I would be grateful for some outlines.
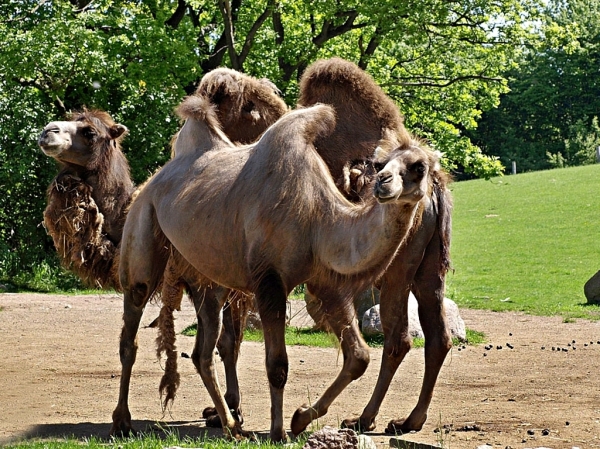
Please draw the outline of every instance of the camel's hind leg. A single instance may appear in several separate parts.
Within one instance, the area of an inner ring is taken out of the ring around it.
[[[370,358],[368,347],[361,335],[355,315],[352,298],[341,298],[334,291],[323,288],[317,289],[309,287],[312,293],[323,300],[322,306],[324,310],[324,316],[327,323],[340,341],[344,360],[342,368],[334,381],[314,405],[304,405],[298,408],[293,416],[291,426],[292,432],[296,435],[305,430],[308,425],[315,419],[326,414],[330,405],[341,392],[353,381],[359,378],[367,369]]]
[[[287,381],[289,363],[285,343],[286,310],[287,292],[284,284],[279,274],[273,270],[269,270],[259,278],[255,292],[258,309],[263,327],[265,344],[267,377],[269,381],[271,402],[271,418],[270,439],[275,442],[286,441],[288,437],[283,424],[283,398],[285,385]]]
[[[220,388],[214,362],[214,352],[221,329],[222,319],[222,308],[229,293],[228,289],[221,287],[201,287],[192,285],[190,290],[197,314],[198,320],[198,330],[192,355],[192,360],[216,408],[225,435],[238,439],[249,436],[241,428],[241,424],[233,417]]]
[[[241,397],[237,372],[237,364],[248,312],[251,302],[251,297],[234,291],[230,293],[227,303],[223,310],[223,327],[217,345],[218,350],[224,366],[227,387],[225,395],[226,402],[234,418],[241,424],[243,424],[243,417],[241,407]],[[207,407],[203,412],[203,416],[206,420],[207,427],[222,427],[220,418],[215,407]]]

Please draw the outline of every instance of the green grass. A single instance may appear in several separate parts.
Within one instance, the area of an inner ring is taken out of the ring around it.
[[[281,449],[283,445],[266,442],[243,441],[234,443],[223,438],[180,438],[176,433],[167,431],[166,436],[151,433],[124,439],[114,439],[109,442],[94,438],[80,440],[73,438],[68,438],[48,440],[28,440],[23,442],[4,445],[3,448],[10,449],[79,449],[83,447],[94,449],[162,449],[175,446],[185,448],[222,449],[230,449],[234,447],[238,449]],[[285,446],[289,449],[300,449],[306,441],[302,437]]]
[[[286,341],[286,345],[295,345],[327,348],[339,346],[337,338],[332,334],[310,328],[303,328],[287,327],[285,337]],[[477,345],[485,342],[485,335],[477,331],[466,329],[467,339],[466,344],[473,345]],[[244,341],[264,342],[262,330],[246,330],[244,333]],[[383,335],[376,335],[374,336],[366,336],[365,339],[369,347],[378,348],[383,348]],[[184,329],[181,333],[186,336],[196,336],[197,324],[192,324]],[[424,348],[424,340],[416,337],[413,341],[413,348]],[[457,339],[453,339],[453,344],[456,346],[466,343],[460,343]]]
[[[600,307],[587,305],[583,290],[584,283],[600,268],[600,197],[598,193],[600,165],[595,165],[507,176],[486,181],[478,180],[452,183],[455,206],[453,216],[452,264],[455,271],[448,276],[447,293],[459,306],[500,311],[508,310],[540,315],[560,315],[567,321],[576,318],[600,319]]]

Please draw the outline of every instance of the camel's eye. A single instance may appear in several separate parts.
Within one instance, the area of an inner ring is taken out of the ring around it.
[[[373,166],[375,170],[376,173],[380,172],[385,167],[385,163],[381,162],[373,162]]]
[[[424,174],[426,170],[426,168],[425,164],[424,164],[420,162],[413,164],[411,168],[412,171],[415,171],[420,174]]]
[[[82,133],[83,137],[89,140],[93,140],[96,135],[96,133],[94,129],[90,127],[87,127],[82,129]]]

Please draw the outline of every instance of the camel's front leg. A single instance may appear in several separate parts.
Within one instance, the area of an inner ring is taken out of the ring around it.
[[[288,437],[283,424],[283,402],[284,388],[287,381],[289,363],[285,343],[286,309],[287,292],[279,275],[275,272],[269,271],[260,278],[256,291],[256,299],[263,327],[266,356],[266,369],[270,387],[271,407],[271,418],[270,439],[275,442],[286,441]]]
[[[241,424],[233,417],[221,391],[214,362],[214,353],[221,330],[222,320],[222,308],[225,300],[230,290],[220,287],[210,287],[200,288],[194,287],[192,295],[198,318],[198,330],[192,356],[192,360],[214,404],[225,435],[237,439],[245,438],[249,435],[241,429]]]
[[[137,348],[137,333],[142,315],[149,296],[146,292],[133,291],[132,289],[126,289],[124,295],[124,312],[123,317],[124,323],[120,339],[120,359],[122,367],[118,403],[112,415],[112,426],[110,431],[110,435],[128,435],[133,431],[131,423],[131,415],[128,406],[128,399],[130,382],[133,366],[136,360]]]
[[[428,408],[431,402],[435,385],[446,356],[452,346],[452,342],[444,309],[444,277],[426,265],[422,264],[416,277],[413,289],[419,305],[419,316],[425,339],[425,369],[422,387],[417,404],[406,419],[391,420],[386,429],[386,433],[403,433],[420,430],[427,419]]]
[[[375,388],[369,401],[359,418],[345,419],[342,423],[342,427],[351,428],[355,430],[366,431],[374,430],[376,426],[375,419],[379,412],[380,406],[389,388],[391,382],[399,366],[411,348],[412,339],[408,333],[408,286],[401,278],[396,277],[392,283],[384,282],[381,289],[380,316],[385,339],[380,368]]]
[[[297,409],[292,419],[291,427],[293,434],[298,435],[315,419],[326,414],[330,405],[341,392],[353,381],[359,378],[367,369],[370,358],[369,349],[360,332],[355,315],[352,298],[338,298],[335,291],[313,288],[311,292],[323,300],[324,316],[327,323],[340,341],[343,354],[344,362],[340,372],[334,381],[314,405],[303,405]]]

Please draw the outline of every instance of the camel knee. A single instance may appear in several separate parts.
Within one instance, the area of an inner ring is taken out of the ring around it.
[[[270,385],[275,388],[279,389],[283,389],[287,381],[288,371],[288,363],[287,359],[280,358],[269,362],[267,368],[267,375]]]
[[[349,364],[348,371],[353,381],[357,379],[362,376],[367,369],[370,362],[370,354],[368,348],[359,347],[355,349],[352,353],[352,358]]]
[[[395,360],[398,364],[403,360],[406,355],[412,348],[412,337],[406,335],[396,341],[390,341],[386,340],[384,344],[384,352],[390,360]]]

